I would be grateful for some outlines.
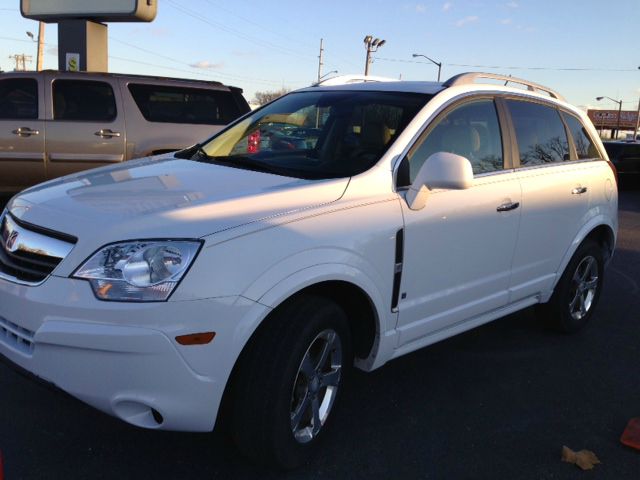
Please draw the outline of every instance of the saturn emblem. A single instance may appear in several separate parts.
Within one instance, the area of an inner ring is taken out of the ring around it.
[[[11,252],[15,251],[15,245],[19,235],[17,231],[13,231],[8,237],[5,245],[7,250]]]

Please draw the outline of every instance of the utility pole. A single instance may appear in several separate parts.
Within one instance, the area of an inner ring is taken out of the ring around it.
[[[43,68],[44,45],[45,23],[40,20],[38,31],[38,46],[37,55],[36,70],[40,72]]]
[[[320,49],[318,58],[319,58],[318,70],[317,81],[319,83],[322,76],[323,58],[323,40],[321,37],[320,42]]]
[[[16,55],[9,56],[9,58],[14,60],[16,64],[14,72],[15,71],[26,71],[26,62],[31,62],[32,60],[32,56],[23,54],[14,54]]]
[[[637,140],[638,130],[640,126],[640,101],[639,99],[638,105],[636,123],[636,127],[635,125],[633,140],[635,141]]]

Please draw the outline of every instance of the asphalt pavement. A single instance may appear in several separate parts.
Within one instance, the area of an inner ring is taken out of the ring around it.
[[[640,452],[621,445],[619,439],[629,419],[640,416],[640,190],[621,191],[619,240],[615,256],[607,272],[603,295],[591,324],[576,336],[562,335],[544,329],[536,320],[531,309],[504,318],[399,359],[370,374],[356,372],[342,400],[333,429],[329,431],[317,455],[307,466],[287,474],[269,472],[248,465],[222,433],[198,434],[149,431],[135,428],[102,414],[63,393],[27,379],[0,362],[0,449],[4,453],[6,479],[290,479],[616,479],[640,479]],[[593,450],[602,461],[590,474],[560,460],[562,446]]]

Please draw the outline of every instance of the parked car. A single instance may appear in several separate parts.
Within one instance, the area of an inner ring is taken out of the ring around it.
[[[139,157],[182,149],[218,131],[225,125],[248,111],[249,107],[239,88],[226,86],[219,82],[175,79],[143,76],[100,73],[43,71],[39,72],[16,72],[0,74],[0,193],[14,193],[34,184],[74,172]]]
[[[618,173],[623,180],[636,180],[640,179],[640,142],[628,141],[607,141],[603,143],[609,158],[616,168]]]
[[[589,119],[554,91],[524,80],[489,74],[462,74],[443,82],[384,82],[312,87],[291,93],[239,119],[205,142],[174,154],[142,159],[61,178],[27,190],[11,200],[0,222],[0,355],[98,409],[134,425],[150,429],[209,431],[222,416],[241,451],[254,461],[289,468],[303,463],[326,431],[352,365],[369,372],[395,358],[534,304],[540,317],[563,332],[576,332],[593,318],[617,235],[617,189],[613,168]],[[289,149],[272,148],[254,134],[276,118],[296,135]],[[530,90],[504,85],[522,84]]]

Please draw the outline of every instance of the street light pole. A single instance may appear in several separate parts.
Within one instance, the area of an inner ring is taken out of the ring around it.
[[[428,60],[437,66],[438,66],[438,72],[437,81],[440,82],[441,72],[442,63],[441,62],[437,62],[427,56],[422,54],[418,54],[414,53],[412,56],[414,58],[418,57],[422,57]]]
[[[318,78],[318,82],[319,84],[322,80],[323,79],[329,75],[334,73],[338,73],[338,71],[337,70],[333,70],[324,74],[320,77]]]
[[[35,37],[32,32],[27,31],[27,36],[29,36],[32,40],[38,44],[37,52],[36,71],[41,71],[43,68],[44,41],[44,34],[45,26],[44,22],[40,21],[39,24],[37,40],[33,37]]]
[[[621,123],[621,115],[622,105],[623,101],[620,99],[621,100],[616,100],[610,97],[606,96],[595,97],[597,101],[601,101],[602,99],[606,98],[618,104],[619,106],[617,122],[617,127],[615,137],[615,139],[617,139],[619,134]]]
[[[386,42],[385,40],[381,40],[378,38],[374,39],[371,35],[367,35],[364,39],[364,42],[366,50],[365,76],[369,76],[369,71],[371,60],[371,53],[376,52],[378,48],[382,47]]]

